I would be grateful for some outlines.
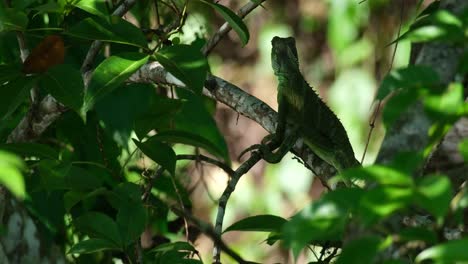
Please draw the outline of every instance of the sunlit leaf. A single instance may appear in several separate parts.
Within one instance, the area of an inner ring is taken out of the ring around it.
[[[427,210],[441,223],[443,217],[447,214],[449,210],[449,206],[452,196],[452,186],[450,180],[446,176],[438,175],[425,175],[417,185],[416,188],[415,198],[418,205],[423,208]]]
[[[420,253],[415,259],[416,263],[421,263],[425,260],[430,259],[436,261],[440,261],[444,263],[459,263],[468,261],[468,250],[466,250],[468,247],[468,239],[464,239],[456,240],[449,241],[445,243],[436,245],[425,250]]]
[[[25,185],[23,176],[23,172],[27,169],[22,159],[11,153],[4,151],[0,151],[0,183],[8,189],[12,193],[17,197],[21,199],[25,198],[26,192]]]
[[[120,85],[132,74],[148,61],[148,56],[140,53],[122,53],[110,57],[104,60],[96,69],[93,74],[88,88],[85,97],[83,108],[83,112],[87,111],[100,99],[111,92]]]
[[[73,2],[74,6],[75,6],[91,14],[103,17],[107,17],[109,15],[108,12],[106,4],[104,0],[81,0],[78,2]]]

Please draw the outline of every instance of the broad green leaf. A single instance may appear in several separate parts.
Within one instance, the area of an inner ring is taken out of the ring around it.
[[[460,152],[463,157],[464,161],[468,163],[468,139],[463,139],[458,146]]]
[[[407,66],[409,67],[394,70],[387,75],[382,82],[378,90],[378,93],[376,99],[383,100],[387,96],[393,92],[400,90],[413,89],[430,88],[438,85],[440,81],[438,74],[431,68],[426,66],[414,65]]]
[[[453,122],[457,119],[463,115],[464,107],[465,101],[464,103],[463,86],[459,83],[451,83],[443,94],[432,94],[424,96],[424,108],[429,117],[434,121],[440,121]]]
[[[139,28],[138,28],[129,22],[117,16],[112,16],[106,19],[100,17],[86,18],[82,20],[63,33],[75,37],[93,40],[98,40],[130,45],[146,48],[147,44],[146,39]]]
[[[466,238],[464,239],[454,240],[441,244],[436,245],[425,250],[420,253],[415,259],[415,263],[421,263],[425,260],[429,260],[430,259],[435,261],[439,261],[441,263],[459,263],[468,261],[468,239]]]
[[[418,92],[414,89],[410,89],[408,90],[402,90],[398,92],[388,100],[383,110],[383,122],[387,130],[391,128],[401,115],[403,113],[412,105],[419,100]]]
[[[107,17],[109,14],[106,4],[104,0],[81,0],[73,5],[91,14],[96,15],[102,17]]]
[[[344,230],[347,219],[352,205],[352,201],[356,204],[361,194],[360,190],[352,189],[349,191],[335,191],[328,193],[320,198],[320,200],[314,202],[294,216],[293,215],[292,219],[283,225],[282,233],[284,238],[285,245],[292,249],[294,256],[297,257],[301,250],[312,241],[317,240],[339,240]]]
[[[104,239],[107,240],[113,244],[114,248],[117,248],[123,245],[122,241],[117,224],[113,219],[106,215],[102,213],[98,212],[87,212],[80,216],[74,221],[74,225],[81,231],[86,233],[92,238]]]
[[[405,242],[414,241],[423,241],[429,244],[433,244],[437,242],[437,234],[432,230],[420,227],[410,227],[412,228],[408,228],[400,230],[398,236],[399,241]]]
[[[56,150],[47,145],[42,144],[38,143],[33,143],[27,142],[29,143],[16,143],[0,144],[0,149],[9,151],[22,156],[29,157],[35,157],[49,159],[57,159],[59,154]]]
[[[84,113],[91,109],[94,104],[100,99],[111,92],[120,85],[132,74],[148,61],[148,56],[140,53],[122,53],[110,57],[104,60],[96,69],[93,74],[87,91],[85,95],[85,99],[83,107],[83,113]]]
[[[233,28],[240,38],[244,46],[248,43],[249,39],[249,32],[247,27],[239,16],[238,16],[232,11],[226,7],[222,5],[216,3],[210,2],[203,0],[199,1],[210,6],[220,13],[222,17],[226,20],[229,25]]]
[[[47,13],[63,13],[64,11],[65,5],[60,5],[59,3],[53,2],[49,2],[41,5],[35,6],[30,10],[38,11],[33,15],[37,15]]]
[[[139,202],[129,203],[120,207],[117,216],[117,223],[122,239],[123,245],[128,245],[138,239],[145,229],[146,225],[147,216],[146,211],[141,201],[137,201]]]
[[[408,207],[413,197],[413,189],[410,187],[379,186],[371,189],[364,193],[359,203],[359,215],[362,220],[363,224],[370,226],[371,225],[389,216],[398,210],[404,209]]]
[[[64,194],[64,202],[65,210],[68,212],[77,204],[81,201],[103,194],[107,192],[106,188],[102,187],[101,187],[89,192],[77,191],[71,190],[73,191],[69,191]]]
[[[3,64],[1,65],[0,66],[0,85],[4,84],[5,82],[13,80],[19,77],[22,75],[21,71],[21,67],[23,67],[19,64],[7,65]]]
[[[398,170],[380,165],[375,165],[362,168],[354,168],[347,170],[342,173],[342,176],[347,179],[359,179],[376,182],[383,185],[387,185],[406,186],[411,187],[413,183],[412,178],[408,175]]]
[[[380,237],[374,236],[366,236],[355,240],[350,241],[343,249],[336,263],[339,264],[370,264],[375,263],[374,260],[377,254],[381,248],[382,242]]]
[[[438,175],[425,175],[420,182],[417,183],[416,188],[415,196],[416,202],[419,206],[429,211],[438,221],[440,224],[444,216],[448,213],[450,203],[452,196],[452,186],[450,180],[446,176]]]
[[[170,174],[174,175],[175,171],[176,161],[176,155],[172,148],[168,145],[160,141],[165,141],[154,136],[144,142],[140,142],[134,139],[133,141],[141,151],[151,159],[166,169]]]
[[[248,231],[269,232],[280,232],[282,227],[287,221],[287,220],[278,216],[272,215],[258,215],[256,216],[249,217],[238,221],[227,228],[222,232],[225,233],[231,231]]]
[[[195,45],[180,45],[169,46],[162,49],[155,54],[156,59],[165,67],[165,69],[176,77],[197,94],[201,94],[202,89],[208,72],[208,63],[206,58]]]
[[[409,152],[399,152],[391,162],[388,166],[397,170],[402,173],[409,175],[413,175],[419,169],[423,166],[424,158],[425,157],[421,154],[423,153]]]
[[[23,199],[26,195],[25,185],[23,176],[22,172],[26,170],[26,167],[22,159],[11,153],[4,151],[0,151],[0,183],[8,189],[12,193],[17,197]]]
[[[87,240],[81,241],[72,246],[68,252],[68,254],[88,254],[96,252],[104,251],[109,250],[116,250],[120,251],[121,249],[118,248],[114,243],[110,241],[105,239],[100,239],[92,238]]]
[[[396,40],[394,42],[405,39],[414,42],[443,41],[456,42],[460,42],[464,40],[464,35],[463,22],[460,18],[446,10],[438,10],[420,18],[412,25],[408,31],[403,34]]]
[[[176,99],[172,99],[164,97],[159,96],[155,96],[154,100],[151,105],[148,111],[141,115],[135,122],[134,129],[137,136],[141,139],[145,137],[147,133],[153,129],[158,131],[172,129],[174,128],[176,114],[180,112],[186,100]]]
[[[26,28],[28,23],[28,19],[27,15],[23,12],[16,9],[10,8],[6,8],[2,7],[0,10],[0,32],[13,31],[24,31]]]
[[[78,190],[76,191],[85,190],[91,190],[100,187],[102,183],[102,178],[95,174],[89,172],[89,170],[70,164],[70,163],[53,160],[41,160],[37,166],[43,187],[48,190],[61,189]]]
[[[104,128],[112,134],[114,139],[120,146],[127,147],[134,124],[142,114],[146,113],[151,116],[152,112],[151,105],[154,97],[154,87],[148,84],[129,84],[131,85],[120,86],[109,94],[104,97],[95,104],[96,112],[99,118],[104,124]]]
[[[196,133],[192,133],[183,131],[172,130],[167,131],[161,132],[152,137],[155,140],[171,143],[177,143],[189,145],[202,148],[214,155],[218,157],[222,158],[226,161],[226,157],[223,149],[221,149],[210,141]]]
[[[84,88],[83,80],[80,71],[74,67],[70,65],[65,64],[61,64],[51,68],[43,75],[41,79],[41,83],[52,96],[65,105],[71,108],[77,112],[79,112],[83,102]]]
[[[12,80],[7,83],[0,86],[0,120],[4,120],[8,118],[10,114],[12,114],[23,101],[28,97],[30,89],[32,88],[36,81],[36,77],[24,76],[20,76],[17,78]]]

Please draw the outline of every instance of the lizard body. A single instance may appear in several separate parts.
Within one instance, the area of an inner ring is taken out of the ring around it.
[[[336,168],[340,172],[345,169],[359,165],[359,162],[355,159],[353,150],[344,127],[336,116],[314,91],[305,80],[300,71],[298,57],[294,38],[290,37],[286,38],[274,37],[272,41],[272,48],[271,59],[274,72],[278,80],[278,113],[279,117],[275,135],[274,133],[267,150],[264,144],[260,149],[266,161],[273,163],[279,162],[284,155],[290,150],[299,136],[303,138],[306,145],[318,156],[323,160]],[[291,135],[285,136],[287,125],[291,125],[296,132]],[[278,148],[277,152],[271,152],[270,149],[275,149]]]

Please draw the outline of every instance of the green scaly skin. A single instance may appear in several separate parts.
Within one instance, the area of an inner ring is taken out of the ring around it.
[[[306,145],[319,157],[336,168],[340,172],[348,168],[361,165],[355,158],[353,150],[344,127],[339,120],[308,84],[300,72],[297,52],[294,37],[284,38],[274,37],[272,41],[272,49],[271,58],[273,70],[278,80],[278,109],[279,121],[274,136],[267,136],[259,148],[267,162],[276,163],[292,148],[298,137],[302,137]],[[294,131],[289,135],[285,135],[287,123]],[[279,148],[276,152],[270,151]]]

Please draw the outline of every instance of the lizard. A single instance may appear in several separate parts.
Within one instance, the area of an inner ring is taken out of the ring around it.
[[[258,148],[267,162],[272,163],[278,163],[282,158],[292,147],[299,137],[303,138],[305,144],[320,158],[334,167],[340,172],[348,168],[361,165],[356,159],[345,129],[338,118],[306,81],[301,73],[295,41],[294,37],[281,38],[275,36],[272,40],[271,65],[278,82],[277,90],[278,110],[278,121],[275,133],[266,136],[259,145],[254,145],[253,148]],[[286,136],[286,129],[288,125],[292,128],[290,133]]]

